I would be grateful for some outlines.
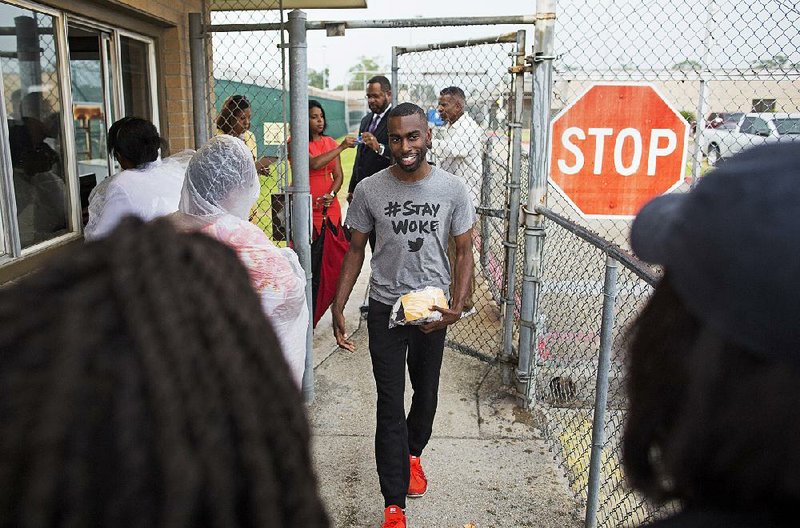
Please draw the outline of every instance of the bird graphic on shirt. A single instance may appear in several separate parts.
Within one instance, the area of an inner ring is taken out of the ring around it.
[[[420,250],[423,244],[424,240],[424,239],[420,237],[413,241],[409,240],[407,242],[409,247],[409,251],[412,252],[416,252]]]

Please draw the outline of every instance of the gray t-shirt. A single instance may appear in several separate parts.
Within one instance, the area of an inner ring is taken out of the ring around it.
[[[430,173],[421,181],[406,183],[395,178],[387,168],[362,181],[357,185],[348,212],[346,222],[351,228],[363,233],[376,232],[376,243],[371,262],[372,272],[370,297],[390,306],[403,294],[428,286],[439,287],[448,295],[450,280],[450,266],[447,256],[448,235],[458,236],[470,229],[476,221],[474,208],[466,186],[461,179],[437,167],[432,167]]]

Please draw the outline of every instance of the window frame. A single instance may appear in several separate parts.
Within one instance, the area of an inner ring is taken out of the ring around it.
[[[126,37],[146,44],[148,51],[148,72],[152,114],[150,119],[160,131],[160,114],[157,72],[157,39],[59,9],[27,0],[0,0],[0,3],[52,17],[54,43],[56,54],[61,109],[62,161],[65,178],[68,232],[22,249],[18,220],[8,124],[4,85],[0,82],[0,121],[0,200],[0,267],[83,237],[75,138],[71,110],[73,105],[69,59],[68,27],[72,23],[108,34],[108,40],[102,38],[101,55],[105,72],[103,80],[106,103],[104,109],[108,117],[125,115],[121,73],[121,38]],[[111,54],[106,46],[107,41],[110,45]],[[0,76],[4,72],[0,63]]]
[[[122,62],[121,52],[122,48],[121,39],[123,37],[145,43],[148,47],[148,81],[150,89],[150,94],[152,114],[150,118],[158,131],[161,132],[160,121],[160,114],[158,104],[158,87],[157,76],[156,43],[155,39],[127,30],[116,28],[114,31],[114,37],[115,58],[118,75],[114,78],[119,87],[117,92],[119,99],[118,103],[123,115],[126,111],[124,101],[121,82]]]
[[[0,93],[3,103],[0,107],[0,120],[2,120],[2,134],[3,146],[0,158],[2,165],[2,190],[4,215],[4,244],[6,252],[0,259],[0,266],[78,238],[82,236],[80,204],[74,147],[75,143],[70,116],[64,109],[71,108],[71,77],[69,73],[65,15],[62,11],[46,6],[24,0],[2,0],[2,3],[21,9],[30,10],[53,18],[53,35],[56,52],[61,110],[62,163],[65,177],[66,202],[70,208],[67,218],[69,232],[22,249],[18,223],[16,203],[16,195],[13,178],[13,166],[10,155],[8,121],[8,117],[5,106],[5,94],[4,87],[0,86]]]

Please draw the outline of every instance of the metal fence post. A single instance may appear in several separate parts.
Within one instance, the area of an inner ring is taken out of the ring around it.
[[[528,195],[525,219],[525,253],[520,320],[519,359],[517,374],[518,389],[525,395],[524,404],[529,407],[535,396],[535,359],[533,349],[537,341],[535,321],[538,311],[538,300],[541,277],[541,267],[545,233],[543,217],[534,213],[537,205],[546,205],[548,170],[549,130],[552,89],[552,61],[554,57],[554,30],[556,18],[556,0],[537,0],[532,98],[531,140],[530,145]]]
[[[604,294],[598,363],[591,448],[591,454],[589,470],[585,524],[585,528],[595,528],[597,524],[597,513],[599,502],[599,489],[600,485],[602,452],[605,441],[605,415],[608,393],[611,352],[613,344],[613,334],[615,318],[615,307],[617,292],[618,262],[607,254],[605,268]]]
[[[506,273],[504,289],[504,320],[503,324],[504,332],[502,353],[501,358],[503,366],[502,371],[502,380],[505,385],[510,385],[512,381],[512,370],[510,366],[513,350],[513,338],[515,303],[516,262],[519,228],[520,190],[522,155],[522,140],[525,58],[525,30],[519,30],[516,36],[516,53],[514,65],[512,69],[514,76],[514,96],[513,121],[509,124],[512,136],[512,163],[510,180],[507,184],[509,191],[506,239],[504,243],[506,250]]]
[[[190,51],[190,58],[192,85],[193,119],[194,140],[195,148],[200,148],[208,139],[208,129],[206,96],[208,92],[206,62],[205,41],[202,13],[189,13]]]
[[[302,10],[293,10],[288,14],[290,90],[290,107],[292,139],[290,146],[290,154],[292,161],[292,216],[292,238],[294,242],[294,249],[306,274],[306,293],[310,319],[313,313],[311,283],[312,282],[310,245],[311,231],[308,136],[308,82],[306,24],[307,16]],[[313,401],[314,393],[313,350],[312,325],[310,320],[307,330],[305,371],[302,386],[304,397],[307,402]]]
[[[399,90],[398,81],[398,72],[399,68],[398,63],[398,47],[394,46],[392,47],[391,70],[392,101],[391,102],[392,106],[396,106],[398,103],[398,94]]]
[[[487,208],[491,207],[492,153],[495,144],[498,139],[496,136],[487,137],[483,145],[482,168],[480,206]],[[489,266],[490,258],[491,245],[489,225],[489,218],[485,215],[479,215],[480,234],[479,262],[483,270]]]

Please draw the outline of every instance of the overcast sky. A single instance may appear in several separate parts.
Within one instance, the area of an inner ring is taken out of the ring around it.
[[[632,69],[671,71],[676,64],[687,60],[701,62],[704,38],[712,47],[707,57],[710,68],[744,71],[761,60],[784,54],[790,63],[800,64],[800,11],[797,0],[559,0],[557,4],[556,53],[560,56],[555,66],[562,71],[567,68],[587,71]],[[330,70],[329,87],[345,83],[348,69],[362,56],[375,58],[388,72],[392,46],[439,42],[484,36],[493,36],[518,30],[520,26],[470,26],[408,29],[349,29],[344,37],[327,37],[324,30],[308,31],[308,67],[321,71],[326,65]],[[376,20],[397,18],[526,15],[534,14],[537,0],[368,0],[368,8],[343,10],[307,10],[309,20]],[[280,79],[279,64],[274,61],[276,34],[215,34],[215,60],[222,76],[226,77],[225,67],[232,69],[228,78],[241,77],[243,73],[260,78]],[[214,14],[214,23],[277,21],[277,13],[227,12]],[[532,29],[529,25],[527,52],[531,49]],[[253,44],[254,38],[268,48],[258,50]],[[249,49],[256,53],[241,53]]]
[[[390,67],[391,46],[439,42],[481,36],[492,36],[517,30],[516,26],[453,27],[379,30],[347,30],[346,37],[327,37],[324,31],[311,31],[308,36],[309,52],[309,67],[320,70],[327,64],[330,69],[330,86],[343,84],[348,68],[361,56],[376,57],[383,66]],[[492,2],[484,0],[368,0],[368,9],[347,9],[307,10],[309,20],[350,20],[408,18],[423,17],[427,18],[473,16],[532,15],[535,11],[535,0],[504,0]]]
[[[493,36],[518,30],[519,26],[472,26],[460,27],[377,29],[349,29],[344,37],[327,37],[324,30],[308,31],[308,67],[321,71],[326,65],[330,71],[329,87],[343,84],[347,76],[347,70],[363,56],[374,58],[389,71],[392,46],[449,41],[482,36]],[[368,9],[339,9],[305,10],[309,20],[378,20],[423,17],[428,18],[443,17],[520,15],[532,15],[535,11],[535,0],[503,0],[492,2],[481,0],[368,0]],[[215,59],[225,70],[229,64],[232,70],[256,72],[266,77],[271,73],[264,66],[264,53],[247,56],[239,50],[252,48],[252,36],[229,34],[215,34]],[[278,20],[276,13],[237,12],[222,12],[213,14],[213,23],[219,24],[236,23],[258,23]],[[274,35],[262,34],[266,37],[274,39]]]

